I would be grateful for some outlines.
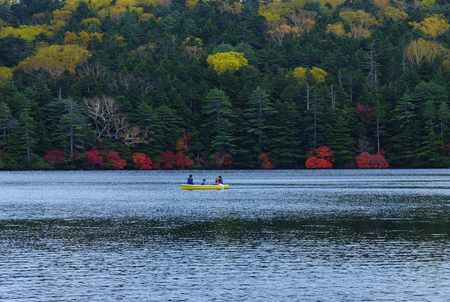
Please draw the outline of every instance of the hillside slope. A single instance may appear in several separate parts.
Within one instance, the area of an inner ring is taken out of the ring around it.
[[[46,0],[4,1],[0,5],[0,167],[6,169],[35,168],[203,168],[237,167],[241,168],[362,167],[450,167],[450,5],[444,0],[405,1],[373,0],[210,1],[128,0]]]

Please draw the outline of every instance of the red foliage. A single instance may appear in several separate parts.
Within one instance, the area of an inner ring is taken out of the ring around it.
[[[100,150],[96,149],[94,149],[87,151],[86,154],[88,164],[91,166],[103,167],[104,165],[104,160]]]
[[[158,162],[154,162],[152,166],[152,169],[154,170],[158,170],[162,167],[160,167],[160,163]]]
[[[369,169],[372,168],[388,168],[389,164],[385,158],[383,154],[379,153],[371,154],[367,152],[364,152],[356,156],[356,166],[359,168]]]
[[[50,164],[55,165],[57,165],[65,161],[66,157],[65,152],[61,150],[50,150],[43,156],[44,160]]]
[[[329,169],[333,167],[332,163],[329,161],[328,160],[319,158],[315,156],[311,156],[305,161],[306,168],[311,169]]]
[[[194,166],[194,161],[191,159],[186,159],[185,164],[186,167],[190,168]]]
[[[185,169],[186,164],[186,160],[185,156],[183,152],[178,152],[175,156],[175,161],[177,166],[181,169]]]
[[[261,162],[261,168],[266,169],[272,169],[273,167],[273,165],[271,161],[270,160],[269,154],[264,152],[262,152],[259,154],[259,158]]]
[[[316,158],[324,159],[331,162],[332,161],[334,156],[334,152],[327,146],[320,146],[314,150]]]
[[[152,159],[143,153],[135,153],[132,155],[133,161],[134,166],[141,170],[151,170],[152,168]]]
[[[162,165],[163,168],[168,169],[172,169],[174,166],[175,160],[175,156],[173,152],[168,150],[165,151],[161,153],[161,158],[163,162]]]
[[[233,162],[231,155],[227,154],[225,154],[222,156],[217,152],[212,155],[213,162],[214,160],[215,166],[216,168],[220,168],[228,166],[230,166]]]
[[[327,146],[320,146],[313,151],[313,155],[308,158],[305,163],[306,168],[311,169],[328,169],[333,167],[333,162],[334,152]]]
[[[365,104],[357,104],[356,108],[355,109],[356,113],[359,118],[363,123],[367,123],[372,119],[373,115],[373,109],[369,106]]]
[[[110,150],[108,150],[107,155],[107,160],[109,167],[113,168],[114,169],[123,169],[127,164],[126,160],[122,159],[118,153],[118,152]]]

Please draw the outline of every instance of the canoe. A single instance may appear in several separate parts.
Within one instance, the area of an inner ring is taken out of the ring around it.
[[[181,184],[180,188],[182,189],[180,190],[218,190],[229,189],[229,185],[197,185]]]

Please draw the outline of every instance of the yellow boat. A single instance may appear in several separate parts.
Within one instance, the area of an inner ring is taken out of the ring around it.
[[[197,185],[181,184],[180,188],[182,189],[180,190],[218,190],[229,189],[229,185]]]

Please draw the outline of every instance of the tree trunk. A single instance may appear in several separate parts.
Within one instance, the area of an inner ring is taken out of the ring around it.
[[[377,115],[376,123],[376,127],[377,143],[377,153],[381,152],[380,151],[380,129],[379,118]]]
[[[71,161],[73,160],[74,144],[74,140],[73,125],[71,125],[70,128],[70,157]]]
[[[317,145],[317,95],[315,90],[314,92],[314,142],[313,140],[314,149],[316,149]]]
[[[331,108],[334,109],[336,108],[336,97],[334,91],[334,86],[335,85],[331,84]]]
[[[28,164],[31,160],[31,153],[30,148],[29,139],[28,124],[25,125],[25,130],[26,146],[26,157]]]
[[[310,110],[310,87],[308,83],[306,84],[307,92],[307,110]]]

